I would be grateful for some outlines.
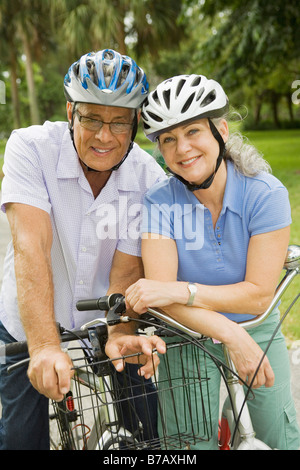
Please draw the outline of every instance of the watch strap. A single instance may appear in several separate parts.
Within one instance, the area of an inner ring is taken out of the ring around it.
[[[188,301],[186,305],[188,306],[192,306],[194,301],[195,295],[197,291],[197,288],[195,284],[189,282],[187,287],[190,293],[190,295]]]

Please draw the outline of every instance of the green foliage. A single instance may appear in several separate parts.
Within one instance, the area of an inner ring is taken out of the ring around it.
[[[249,108],[251,126],[259,129],[264,121],[272,122],[272,126],[296,127],[300,118],[300,108],[291,105],[292,83],[299,78],[300,59],[297,53],[300,40],[300,12],[297,0],[275,0],[268,2],[261,0],[166,0],[159,2],[151,0],[23,0],[1,0],[0,5],[0,80],[6,73],[7,104],[0,107],[0,135],[8,135],[13,128],[48,119],[64,118],[65,112],[64,97],[62,91],[62,80],[70,64],[87,51],[111,47],[133,56],[146,71],[152,87],[169,76],[185,73],[200,73],[219,79],[229,95],[232,105],[244,104]]]

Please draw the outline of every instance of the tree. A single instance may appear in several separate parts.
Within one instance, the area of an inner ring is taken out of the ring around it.
[[[176,0],[164,0],[164,2],[158,2],[154,0],[52,0],[52,15],[59,18],[56,26],[61,30],[64,40],[70,49],[71,54],[77,57],[90,50],[99,50],[111,47],[126,55],[133,49],[139,57],[146,52],[156,56],[158,49],[172,45],[175,39],[179,39],[179,34],[183,33],[183,29],[177,24],[177,20],[181,13],[181,3]]]
[[[34,59],[40,59],[42,49],[46,44],[50,44],[50,40],[48,35],[49,27],[49,0],[43,0],[43,2],[36,0],[3,0],[0,4],[0,30],[8,46],[9,52],[9,64],[12,86],[12,97],[14,109],[15,123],[18,127],[20,123],[19,102],[16,82],[17,73],[17,66],[20,55],[23,55],[25,61],[28,96],[31,120],[32,125],[40,123],[40,117],[39,108],[33,69]]]
[[[212,71],[216,77],[221,79],[224,86],[227,90],[233,90],[240,89],[246,86],[254,90],[253,96],[257,97],[256,116],[259,117],[259,111],[262,101],[266,99],[270,102],[272,108],[274,121],[278,128],[280,124],[278,110],[279,99],[290,94],[291,84],[298,74],[300,61],[296,52],[300,42],[300,13],[298,0],[274,0],[270,3],[263,0],[205,0],[198,9],[213,22],[218,18],[218,27],[213,35],[202,46],[198,54],[198,60],[204,62],[210,62]],[[190,6],[196,8],[199,3],[193,0],[186,0]],[[289,103],[289,111],[292,118],[291,107]],[[256,91],[259,84],[259,93]]]

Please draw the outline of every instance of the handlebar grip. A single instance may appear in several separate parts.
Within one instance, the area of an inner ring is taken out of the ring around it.
[[[0,348],[0,356],[11,356],[16,355],[22,353],[28,352],[28,348],[27,341],[21,341],[19,342],[15,342],[1,345]]]
[[[113,294],[106,296],[101,297],[97,299],[93,299],[79,300],[76,304],[76,306],[77,310],[81,311],[96,310],[107,311],[113,306],[117,303],[124,302],[124,298],[122,294],[116,293],[117,294]]]
[[[105,296],[98,299],[93,299],[81,300],[76,303],[76,306],[77,310],[81,311],[96,310],[102,310],[104,311],[109,309],[109,304],[108,299],[109,301],[109,296]]]

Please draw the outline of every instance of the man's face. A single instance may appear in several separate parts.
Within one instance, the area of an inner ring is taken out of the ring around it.
[[[126,153],[130,144],[132,132],[132,126],[134,118],[134,110],[118,107],[114,107],[91,104],[81,103],[76,106],[74,116],[73,131],[75,147],[81,160],[89,167],[99,171],[107,171],[120,162],[120,161]],[[71,120],[72,116],[72,104],[68,102],[67,109],[68,119]],[[104,123],[101,127],[100,120]],[[107,123],[114,123],[112,126]]]

